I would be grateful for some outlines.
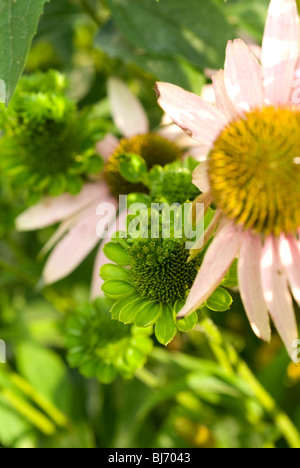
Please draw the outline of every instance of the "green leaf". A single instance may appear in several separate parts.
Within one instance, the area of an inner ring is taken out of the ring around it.
[[[67,185],[67,181],[64,175],[62,174],[58,174],[54,177],[56,178],[52,178],[50,187],[49,188],[49,195],[53,196],[53,197],[61,195],[66,189]]]
[[[168,305],[164,305],[162,312],[159,318],[156,323],[155,328],[155,335],[157,339],[161,344],[166,345],[173,339],[177,331],[176,326],[174,320],[172,311]]]
[[[84,17],[81,10],[75,4],[72,0],[53,0],[46,4],[44,12],[39,23],[36,37],[34,39],[34,43],[50,43],[54,48],[59,59],[65,66],[72,62],[72,56],[74,49],[74,30],[75,24],[79,22]]]
[[[121,174],[123,178],[131,183],[137,183],[142,182],[148,171],[147,165],[144,159],[140,156],[136,154],[129,153],[118,156],[119,164],[119,169]]]
[[[88,359],[80,365],[80,371],[84,377],[88,378],[92,378],[95,376],[99,363],[98,365],[98,361],[92,360],[88,360]]]
[[[124,281],[118,280],[107,280],[102,286],[102,290],[106,296],[112,299],[118,299],[125,298],[130,296],[135,292],[135,288],[129,283]]]
[[[122,309],[119,316],[119,320],[125,324],[133,323],[136,315],[141,308],[142,308],[145,303],[144,299],[138,299],[133,302],[127,304],[127,306]]]
[[[107,264],[103,266],[102,266],[100,271],[100,275],[104,280],[115,279],[119,280],[130,281],[130,276],[128,270],[125,269],[117,265],[111,264]]]
[[[117,372],[114,366],[110,363],[106,363],[102,362],[104,363],[99,364],[96,374],[96,375],[98,379],[101,383],[109,384],[110,383],[116,378]]]
[[[107,0],[115,22],[129,42],[142,50],[162,56],[183,58],[196,67],[219,67],[223,65],[225,52],[225,47],[228,40],[234,37],[234,31],[227,21],[225,16],[220,7],[211,1],[187,0],[164,0],[158,3],[151,0]]]
[[[189,316],[179,320],[175,323],[179,331],[183,332],[187,332],[193,329],[196,325],[198,321],[198,317],[197,312],[195,312],[190,315]],[[185,303],[182,301],[177,301],[174,307],[173,312],[174,310],[175,320],[177,315],[183,307]]]
[[[48,0],[1,0],[0,3],[0,101],[8,105],[25,65],[26,58],[33,38],[36,32],[39,18],[43,11],[44,5]]]
[[[0,422],[1,420],[0,429],[0,441],[1,445],[9,446],[10,448],[15,445],[13,443],[26,434],[31,428],[30,422],[27,422],[25,418],[19,414],[15,410],[8,406],[5,400],[0,396]]]
[[[216,377],[212,376],[205,375],[196,372],[190,374],[187,379],[189,387],[198,394],[204,394],[208,393],[229,395],[237,398],[240,394],[238,390],[220,379]]]
[[[225,311],[229,309],[233,301],[231,296],[230,295],[226,290],[221,287],[219,287],[210,297],[207,301],[206,306],[211,310],[221,312]]]
[[[229,0],[224,6],[224,10],[228,16],[230,16],[232,22],[237,25],[240,29],[245,31],[249,34],[254,36],[258,41],[261,41],[262,36],[264,29],[268,6],[269,6],[269,0],[245,0],[241,1],[237,0]]]
[[[222,285],[225,287],[229,288],[233,288],[238,286],[238,261],[236,258],[233,263],[222,282]]]
[[[152,75],[155,79],[160,81],[171,82],[195,93],[199,94],[205,82],[203,74],[184,59],[179,57],[162,57],[156,54],[143,51],[128,42],[126,39],[116,27],[111,20],[99,31],[95,39],[95,47],[99,48],[112,58],[121,60],[126,64],[134,64],[143,70]]]
[[[127,253],[123,247],[119,244],[114,242],[109,242],[103,247],[103,251],[107,258],[121,266],[126,266],[130,265],[130,259]]]
[[[134,369],[136,369],[142,366],[143,366],[144,363],[146,359],[144,353],[137,349],[133,348],[129,348],[126,353],[126,354],[125,358],[128,365]]]
[[[136,349],[149,355],[153,348],[153,343],[151,339],[150,338],[149,340],[147,336],[139,335],[140,336],[135,336],[131,341],[132,346]],[[139,329],[139,334],[141,330],[146,330],[148,334],[152,334],[153,330],[152,331],[152,327],[149,327],[145,329]]]
[[[98,174],[101,170],[103,166],[103,161],[101,157],[96,155],[89,158],[88,161],[86,169],[86,172],[90,174]]]
[[[130,209],[130,206],[137,203],[139,204],[143,204],[150,208],[152,199],[151,198],[149,195],[141,193],[130,193],[127,199],[128,209]]]
[[[135,301],[140,298],[139,297],[138,295],[134,295],[129,298],[131,299],[126,298],[118,301],[119,302],[115,302],[111,309],[111,315],[113,320],[120,320],[120,314],[123,309],[130,303]]]
[[[151,301],[153,302],[149,302],[137,312],[134,322],[139,327],[147,327],[152,325],[157,319],[161,312],[161,305],[157,302],[155,302]]]
[[[16,350],[17,366],[20,372],[37,391],[47,398],[59,408],[65,411],[69,406],[69,399],[71,389],[67,369],[63,361],[57,354],[50,350],[42,347],[32,342],[24,341],[19,344]]]

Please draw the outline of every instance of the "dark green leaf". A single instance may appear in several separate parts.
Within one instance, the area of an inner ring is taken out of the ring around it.
[[[218,67],[223,65],[226,42],[234,36],[233,31],[221,9],[214,2],[208,1],[203,2],[198,0],[164,0],[158,3],[151,0],[107,0],[112,13],[114,20],[128,41],[145,51],[162,56],[175,57],[182,57],[195,66],[200,68],[209,67]]]
[[[95,39],[95,46],[105,52],[108,56],[122,60],[125,64],[134,64],[143,70],[152,75],[154,80],[170,82],[189,90],[199,94],[205,81],[202,73],[193,66],[188,63],[185,59],[177,57],[162,57],[156,54],[143,51],[128,42],[118,29],[117,30],[113,22],[109,21],[99,32]]]
[[[33,37],[36,32],[39,18],[47,0],[1,0],[0,3],[0,101],[8,104],[24,68],[26,59]]]

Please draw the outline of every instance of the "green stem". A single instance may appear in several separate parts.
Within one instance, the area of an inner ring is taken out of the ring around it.
[[[264,408],[270,415],[273,419],[277,427],[285,438],[291,448],[300,448],[300,435],[298,430],[286,413],[285,413],[277,406],[276,402],[256,378],[245,362],[240,359],[240,358],[235,351],[236,367],[237,371],[239,374],[249,385]]]
[[[208,339],[212,350],[217,360],[224,369],[228,369],[230,373],[234,372],[240,376],[248,385],[264,409],[270,416],[273,420],[276,426],[291,448],[300,448],[300,435],[298,430],[288,416],[278,407],[276,402],[257,379],[246,363],[241,359],[234,347],[223,338],[217,327],[210,318],[203,315],[200,320],[199,327],[199,331],[204,332]]]
[[[12,383],[18,387],[22,392],[39,406],[58,426],[63,427],[68,427],[68,421],[65,415],[48,400],[39,393],[26,381],[22,377],[14,373],[10,373],[9,377]]]
[[[56,431],[54,424],[45,416],[37,410],[22,398],[13,393],[10,389],[5,389],[0,391],[0,396],[13,408],[22,415],[36,427],[46,435],[53,435]]]
[[[234,375],[235,371],[232,365],[232,363],[227,351],[227,346],[223,339],[223,337],[216,325],[208,318],[205,315],[200,321],[199,325],[200,331],[203,331],[209,340],[210,346],[217,360],[226,373],[230,375]]]
[[[151,388],[158,388],[160,385],[158,379],[150,372],[145,368],[140,368],[142,369],[138,369],[135,374],[136,378],[137,378],[146,385]]]

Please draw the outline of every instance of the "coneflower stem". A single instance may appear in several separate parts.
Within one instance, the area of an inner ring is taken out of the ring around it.
[[[160,385],[158,378],[150,372],[145,368],[141,368],[137,370],[135,374],[136,378],[138,379],[146,385],[151,388],[158,388]]]
[[[249,387],[266,412],[273,420],[276,426],[291,448],[300,448],[300,435],[298,430],[287,414],[280,409],[273,398],[261,384],[245,362],[241,358],[231,344],[226,341],[212,320],[203,314],[198,325],[198,330],[204,333],[208,339],[211,349],[221,366],[231,374],[235,373],[241,377]]]

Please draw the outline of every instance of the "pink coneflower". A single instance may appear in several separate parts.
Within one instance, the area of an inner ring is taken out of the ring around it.
[[[173,121],[208,148],[208,159],[198,167],[194,174],[194,182],[206,195],[207,203],[213,203],[217,208],[214,220],[208,230],[209,235],[218,227],[215,237],[207,252],[201,268],[179,317],[184,317],[200,307],[219,284],[237,255],[240,292],[251,326],[258,337],[270,341],[269,313],[289,353],[293,350],[292,344],[298,337],[292,297],[300,306],[300,257],[299,246],[300,224],[300,109],[293,101],[299,54],[299,18],[295,0],[271,0],[263,39],[261,64],[256,58],[245,43],[241,40],[230,41],[227,46],[225,69],[212,77],[216,100],[215,107],[198,97],[168,83],[157,83],[159,103]]]
[[[56,232],[43,249],[42,254],[46,254],[49,250],[53,249],[46,263],[43,273],[43,283],[52,284],[62,279],[74,271],[77,267],[99,243],[101,232],[95,228],[102,222],[98,209],[99,205],[110,207],[109,214],[105,213],[105,218],[110,226],[109,234],[125,228],[125,216],[122,212],[116,223],[114,221],[118,207],[118,195],[125,195],[133,191],[138,191],[144,187],[130,186],[120,175],[116,163],[118,154],[126,152],[134,152],[141,153],[149,164],[165,164],[185,155],[192,155],[200,160],[203,154],[203,148],[188,137],[175,125],[163,119],[162,126],[155,132],[150,132],[148,119],[145,111],[140,102],[124,83],[116,78],[111,78],[108,83],[108,93],[112,117],[123,138],[120,140],[110,133],[97,145],[97,150],[107,163],[103,173],[99,175],[99,180],[87,182],[79,195],[73,196],[67,193],[57,197],[48,197],[24,212],[16,219],[16,226],[19,231],[29,231],[43,228],[61,222]],[[99,276],[100,267],[108,261],[102,251],[103,246],[109,240],[109,236],[101,243],[96,256],[92,280],[91,297],[96,298],[101,292],[101,280]],[[103,235],[107,226],[103,223]]]

